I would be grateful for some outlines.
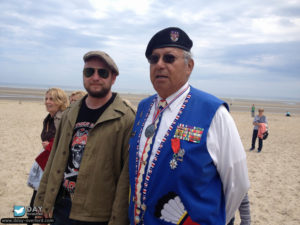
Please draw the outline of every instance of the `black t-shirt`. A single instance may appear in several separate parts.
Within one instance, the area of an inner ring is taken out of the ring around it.
[[[69,155],[68,162],[64,175],[63,187],[69,192],[74,194],[76,181],[81,161],[87,141],[88,133],[94,126],[96,122],[107,108],[114,100],[116,96],[114,92],[110,100],[106,104],[101,107],[97,109],[92,109],[88,108],[85,101],[86,97],[82,100],[82,104],[80,109],[78,115],[73,132],[73,137],[71,141],[69,149],[70,153]]]

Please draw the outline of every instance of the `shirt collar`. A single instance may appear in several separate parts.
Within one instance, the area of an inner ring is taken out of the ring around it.
[[[172,111],[174,110],[179,103],[182,104],[183,102],[190,90],[190,86],[183,94],[182,92],[182,95],[177,98],[168,108]],[[180,89],[168,97],[167,96],[166,100],[168,104],[182,91],[189,86],[189,84],[187,81]],[[158,95],[157,102],[158,102],[162,99],[158,94],[157,97]]]

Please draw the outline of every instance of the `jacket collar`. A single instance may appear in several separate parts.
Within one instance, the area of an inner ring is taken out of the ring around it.
[[[54,123],[56,130],[58,128],[60,120],[61,120],[63,112],[62,111],[58,111],[54,116]]]
[[[118,93],[117,92],[115,99],[103,113],[99,119],[97,121],[95,125],[102,123],[106,121],[112,120],[120,117],[125,113],[127,109],[122,99]],[[76,122],[78,116],[79,110],[82,104],[82,101],[86,99],[85,98],[81,98],[83,99],[75,103],[71,106],[70,107],[68,119],[70,122],[70,123],[74,125]]]

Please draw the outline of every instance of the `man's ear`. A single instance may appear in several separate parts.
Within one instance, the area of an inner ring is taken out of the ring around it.
[[[190,59],[187,65],[188,69],[188,74],[190,75],[192,72],[194,65],[194,60],[192,59]]]
[[[117,75],[116,74],[112,74],[112,85],[115,83]]]

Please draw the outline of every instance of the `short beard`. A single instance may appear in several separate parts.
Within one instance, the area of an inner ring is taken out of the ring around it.
[[[100,91],[96,92],[94,92],[90,90],[85,87],[86,90],[91,97],[98,98],[103,98],[108,95],[109,91],[110,93],[111,88],[104,88]]]

